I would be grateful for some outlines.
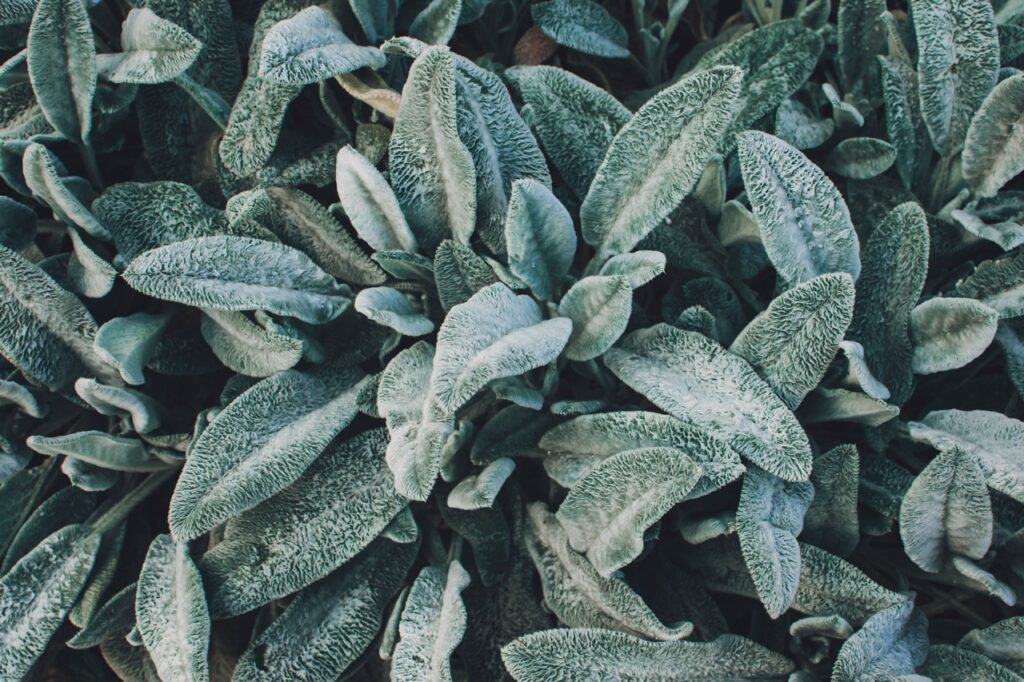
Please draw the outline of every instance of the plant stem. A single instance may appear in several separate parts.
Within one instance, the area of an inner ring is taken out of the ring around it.
[[[120,523],[136,506],[147,498],[176,472],[176,468],[169,469],[151,474],[102,515],[92,523],[93,533],[101,534]]]

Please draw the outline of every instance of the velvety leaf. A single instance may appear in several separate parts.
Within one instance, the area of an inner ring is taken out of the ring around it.
[[[79,378],[73,386],[77,395],[96,411],[104,415],[120,417],[136,432],[141,434],[148,433],[159,427],[161,419],[160,415],[161,409],[158,403],[151,397],[141,392],[117,386],[109,386],[88,378]]]
[[[32,143],[25,149],[22,161],[22,170],[25,182],[32,194],[51,208],[56,216],[64,222],[77,226],[94,236],[103,239],[109,239],[111,235],[100,219],[93,215],[87,206],[92,197],[92,190],[79,178],[62,176],[57,158],[46,147],[39,143]]]
[[[280,244],[242,237],[219,236],[189,239],[146,251],[132,261],[122,276],[132,288],[154,297],[186,304],[223,310],[249,310],[262,309],[277,314],[291,316],[314,324],[326,322],[340,315],[350,302],[348,289],[318,267],[302,252]]]
[[[188,70],[196,60],[203,48],[202,43],[178,25],[160,17],[149,8],[131,8],[122,26],[120,53],[96,55],[97,67],[100,76],[114,83],[157,84],[173,80]]]
[[[294,482],[356,415],[355,388],[363,376],[360,371],[325,368],[306,372],[288,370],[261,381],[227,405],[193,443],[170,503],[168,525],[177,540],[187,541],[245,510],[252,508]]]
[[[73,487],[65,487],[52,494],[37,507],[32,512],[11,539],[0,571],[5,574],[21,559],[28,554],[49,536],[67,526],[84,523],[96,508],[96,496]]]
[[[444,45],[448,43],[458,26],[463,9],[463,0],[431,0],[427,5],[415,18],[409,28],[410,35],[428,44],[439,45]]]
[[[0,381],[0,405],[14,404],[25,414],[37,418],[45,417],[49,409],[48,405],[40,401],[38,397],[26,387],[13,381]]]
[[[796,419],[784,404],[746,362],[699,333],[684,331],[660,324],[632,333],[605,355],[605,363],[622,381],[674,416],[696,422],[728,442],[739,453],[772,474],[789,481],[806,480],[811,468],[811,455],[807,438]]]
[[[930,140],[922,117],[918,86],[918,75],[901,39],[890,39],[890,57],[877,57],[881,68],[881,78],[885,109],[886,127],[889,139],[896,151],[895,168],[904,186],[909,189],[918,180],[925,161],[930,154]]]
[[[956,223],[975,236],[994,242],[1007,251],[1015,248],[1024,243],[1024,193],[1015,191],[1005,190],[990,198],[982,198],[962,209],[955,209],[949,214]]]
[[[168,535],[163,534],[156,537],[151,543],[139,576],[135,606],[138,627],[146,647],[161,678],[190,682],[210,679],[209,667],[207,658],[211,626],[200,573],[190,556],[187,544],[177,543]]]
[[[467,617],[461,594],[470,582],[470,576],[458,561],[451,561],[447,571],[430,565],[421,570],[409,593],[398,625],[399,639],[395,647],[392,662],[392,679],[396,682],[410,682],[425,679],[447,682],[452,680],[450,657],[461,640],[466,627]]]
[[[74,251],[68,262],[68,270],[67,275],[77,292],[89,298],[102,298],[112,291],[118,273],[116,269],[91,249],[74,228],[68,226],[68,233],[72,241]]]
[[[30,436],[26,444],[35,451],[48,456],[64,455],[98,467],[120,471],[143,472],[155,471],[167,468],[167,464],[151,455],[142,441],[136,438],[119,437],[99,431],[83,431],[66,435],[50,437],[38,435]]]
[[[529,179],[522,179],[513,183],[505,227],[505,240],[510,270],[530,287],[539,298],[546,300],[552,299],[567,274],[576,251],[577,239],[571,216],[549,189],[539,182]]]
[[[927,659],[920,672],[933,678],[937,678],[950,682],[967,682],[978,679],[982,679],[992,682],[1016,682],[1020,679],[1019,675],[983,656],[965,649],[948,645],[933,645],[928,648]]]
[[[870,617],[860,629],[844,642],[838,654],[832,676],[833,682],[864,682],[912,674],[924,662],[927,655],[927,622],[923,614],[914,608],[913,602],[907,601],[887,608]]]
[[[373,287],[361,290],[354,301],[354,308],[368,318],[401,334],[408,336],[421,336],[431,333],[434,329],[434,325],[406,295],[395,289],[387,287]]]
[[[371,246],[375,251],[394,250],[417,251],[418,244],[404,216],[393,191],[378,170],[361,154],[350,146],[344,146],[338,152],[336,164],[336,183],[341,204],[361,239]]]
[[[959,641],[958,646],[973,652],[977,652],[992,660],[1005,666],[1019,675],[1024,671],[1024,646],[1022,638],[1024,634],[1024,618],[1018,616],[1007,618],[985,628],[974,629],[969,632]]]
[[[858,450],[854,445],[844,444],[831,449],[815,458],[810,480],[814,487],[814,498],[804,517],[804,530],[801,536],[803,540],[839,556],[847,556],[853,551],[860,539],[857,503],[860,467]]]
[[[515,468],[515,462],[507,458],[499,458],[489,463],[477,474],[473,474],[460,481],[449,494],[447,500],[447,505],[453,509],[470,510],[492,507],[501,489]]]
[[[558,311],[560,315],[572,320],[572,333],[565,348],[565,356],[572,360],[582,361],[590,360],[603,354],[615,343],[626,329],[632,307],[632,286],[625,276],[590,276],[580,280],[569,289],[559,303]]]
[[[859,241],[844,200],[835,186],[822,171],[797,150],[773,136],[759,132],[746,132],[737,136],[739,155],[745,187],[760,228],[765,249],[782,279],[791,286],[829,272],[848,272],[856,281],[861,270]]]
[[[88,624],[67,642],[68,646],[75,649],[86,649],[123,637],[125,633],[135,625],[135,601],[137,589],[137,583],[133,582],[110,597],[98,610]]]
[[[166,314],[137,313],[126,317],[113,318],[102,325],[96,333],[93,345],[96,355],[116,369],[126,383],[137,385],[143,384],[146,380],[142,370],[156,351],[160,336],[170,322],[171,316]]]
[[[868,137],[859,137],[842,140],[829,154],[827,165],[836,173],[844,177],[854,179],[867,179],[878,176],[890,168],[896,160],[897,152],[893,145],[880,139]]]
[[[914,346],[912,363],[914,373],[927,374],[961,368],[977,358],[989,347],[997,331],[999,315],[997,311],[973,299],[949,298],[936,297],[922,303],[912,310],[910,320],[910,333]]]
[[[842,388],[827,388],[821,387],[810,393],[805,399],[800,408],[800,420],[806,424],[811,424],[835,421],[843,421],[873,426],[879,426],[895,418],[900,412],[899,407],[863,393]]]
[[[775,136],[800,150],[812,149],[821,146],[831,137],[835,130],[835,125],[833,120],[829,118],[818,118],[802,103],[798,100],[790,98],[783,101],[777,109],[775,119]]]
[[[611,58],[626,58],[630,55],[627,45],[627,30],[601,6],[590,0],[548,0],[531,6],[531,14],[536,24],[543,32],[557,43],[586,54]]]
[[[659,251],[635,251],[635,252],[612,257],[603,264],[598,274],[604,276],[613,276],[620,275],[626,277],[631,287],[635,289],[648,283],[658,276],[664,273],[666,265],[666,256]]]
[[[991,197],[1011,179],[1024,170],[1024,163],[1021,159],[1021,151],[1024,147],[1024,125],[1021,121],[1024,108],[1024,75],[1017,75],[1003,80],[989,93],[974,116],[967,131],[962,160],[964,178],[975,192],[981,196]]]
[[[200,328],[203,337],[219,360],[228,368],[241,374],[254,377],[266,377],[293,367],[302,357],[304,343],[299,339],[267,329],[252,321],[244,313],[207,309],[203,313]]]
[[[1001,318],[1013,318],[1024,314],[1024,258],[1019,251],[1004,257],[982,262],[969,276],[958,282],[955,290],[957,295],[973,298],[998,311]]]
[[[837,64],[843,91],[855,91],[865,94],[873,94],[871,90],[877,90],[878,68],[876,57],[884,51],[886,39],[885,28],[881,18],[887,8],[885,0],[841,0],[837,16]]]

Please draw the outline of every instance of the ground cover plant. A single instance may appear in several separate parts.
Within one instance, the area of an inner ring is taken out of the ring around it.
[[[539,682],[617,680],[1024,681],[1024,405],[1024,34],[1024,1],[990,0],[632,0],[403,0],[2,0],[0,25],[0,680],[446,680]]]

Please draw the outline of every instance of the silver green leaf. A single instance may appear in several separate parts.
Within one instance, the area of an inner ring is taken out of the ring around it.
[[[879,426],[895,418],[900,412],[899,407],[861,392],[840,388],[829,388],[821,387],[809,394],[799,410],[801,423],[812,424],[834,421],[843,421],[873,426]]]
[[[40,107],[52,127],[69,139],[84,142],[88,139],[92,124],[92,105],[97,82],[96,51],[90,18],[83,0],[38,0],[32,19],[27,42],[29,76]]]
[[[386,58],[377,48],[355,45],[345,34],[336,18],[325,8],[313,5],[274,25],[264,36],[261,46],[257,75],[262,79],[293,85],[305,85],[324,80],[365,67],[376,69],[382,68],[386,63]]]
[[[231,517],[262,502],[295,481],[356,415],[356,386],[363,377],[361,370],[323,368],[305,372],[288,370],[261,381],[227,405],[193,442],[170,503],[168,525],[177,540],[190,540]]]
[[[614,629],[654,639],[673,640],[688,637],[694,626],[687,622],[670,625],[662,623],[637,593],[624,581],[617,577],[603,578],[587,558],[571,549],[566,533],[554,514],[550,513],[542,502],[536,502],[527,506],[526,546],[540,576],[545,603],[563,623],[571,627],[600,627]]]
[[[84,296],[91,298],[101,298],[107,295],[112,290],[118,274],[116,269],[106,261],[89,246],[73,227],[68,226],[68,233],[72,242],[73,252],[68,262],[67,275],[75,290]]]
[[[825,163],[834,173],[847,178],[861,180],[875,177],[883,173],[893,165],[897,156],[896,148],[886,141],[869,137],[856,137],[842,140],[830,153]]]
[[[40,402],[39,397],[26,387],[13,381],[0,380],[0,405],[14,404],[24,413],[35,418],[43,418],[47,413],[50,407],[44,402]]]
[[[1024,193],[1009,190],[1005,190],[990,198],[982,198],[961,209],[954,209],[949,213],[952,219],[971,234],[998,244],[1005,251],[1009,251],[1024,243]]]
[[[428,679],[433,682],[452,682],[450,658],[463,637],[467,621],[467,613],[461,595],[470,582],[470,576],[458,561],[453,560],[446,570],[431,565],[421,570],[408,595],[398,625],[399,639],[394,649],[392,663],[392,682],[415,682]]]
[[[358,312],[377,323],[390,328],[402,335],[415,337],[430,334],[434,329],[434,324],[426,317],[421,309],[404,293],[389,287],[373,287],[361,290],[354,300],[354,307]]]
[[[517,682],[570,682],[574,680],[617,680],[625,682],[659,679],[669,680],[673,679],[712,680],[780,679],[794,670],[795,666],[789,659],[748,639],[734,635],[722,635],[710,642],[652,642],[624,633],[594,628],[572,628],[535,632],[516,639],[502,648],[501,655],[507,668]]]
[[[809,482],[787,482],[756,468],[749,468],[744,477],[742,490],[736,513],[736,528],[744,560],[761,601],[771,618],[780,617],[793,603],[800,580],[800,551],[796,538],[802,530],[804,516],[814,497],[814,486]]]
[[[156,84],[167,82],[179,77],[195,62],[204,46],[200,41],[176,24],[160,17],[149,7],[130,9],[122,26],[121,39],[122,52],[97,55],[97,68],[100,76],[113,83]]]
[[[736,451],[768,472],[788,481],[806,480],[811,470],[811,452],[807,437],[792,413],[748,363],[699,333],[678,330],[663,323],[632,333],[604,356],[606,364],[622,381],[674,416],[700,424],[730,444]]]
[[[300,339],[265,328],[250,319],[244,313],[205,309],[200,324],[201,334],[219,360],[228,368],[246,376],[257,377],[266,377],[293,367],[302,357],[304,344]]]
[[[928,648],[927,658],[920,672],[932,679],[940,679],[946,682],[972,682],[976,680],[985,680],[989,682],[1018,682],[1021,678],[1019,672],[1003,666],[984,656],[964,648],[948,645],[933,645]]]
[[[869,618],[860,629],[844,642],[837,655],[831,678],[833,682],[866,682],[882,679],[893,679],[903,675],[914,677],[915,670],[924,663],[928,651],[927,621],[922,612],[916,610],[911,600],[885,608]]]
[[[93,215],[87,205],[92,200],[93,190],[79,178],[62,175],[57,157],[42,144],[34,142],[28,145],[22,158],[22,170],[26,184],[34,196],[49,206],[60,220],[79,227],[90,234],[101,239],[109,239],[111,235],[100,219]]]
[[[439,45],[446,45],[453,35],[458,26],[463,9],[463,0],[431,0],[427,5],[414,19],[409,28],[410,35],[428,44]]]
[[[912,362],[913,371],[918,374],[928,374],[960,368],[979,357],[991,344],[997,332],[999,316],[997,311],[973,299],[936,297],[918,305],[912,310],[910,320],[910,334],[914,346]]]
[[[131,287],[152,297],[200,307],[234,311],[260,309],[317,324],[335,319],[348,307],[350,291],[321,269],[303,253],[285,245],[243,237],[216,236],[189,239],[146,251],[132,261],[122,276]]]
[[[1019,675],[1024,674],[1024,617],[1017,616],[1004,619],[988,627],[971,630],[959,641],[958,646],[973,652],[977,652],[992,660],[1005,666]]]
[[[489,463],[479,473],[468,476],[457,484],[448,495],[447,505],[453,509],[466,510],[472,510],[492,507],[503,486],[515,468],[515,462],[508,458],[499,458]]]
[[[153,398],[141,392],[117,386],[108,386],[89,378],[79,378],[74,385],[75,391],[88,405],[101,414],[120,417],[129,424],[134,431],[140,434],[148,433],[159,427],[161,407]]]
[[[562,298],[558,307],[559,314],[572,320],[572,333],[565,348],[565,356],[571,360],[584,361],[593,359],[605,353],[619,338],[625,330],[632,310],[632,287],[629,279],[623,276],[586,276],[571,287]]]
[[[399,544],[377,539],[359,555],[325,578],[300,592],[266,630],[254,638],[239,659],[232,678],[238,682],[308,680],[334,680],[360,656],[374,640],[380,627],[387,604],[399,589],[416,556],[417,543]]]
[[[657,447],[621,452],[606,459],[580,478],[559,507],[556,516],[564,529],[573,550],[585,553],[600,575],[607,578],[639,556],[644,549],[644,533],[691,492],[702,474],[701,468],[682,451],[672,447]]]
[[[748,324],[732,343],[730,352],[744,358],[775,391],[790,409],[795,409],[809,391],[818,385],[832,361],[852,319],[854,300],[854,288],[852,278],[844,272],[817,276],[776,297],[767,308]]]
[[[583,53],[605,58],[626,58],[631,55],[627,47],[627,30],[600,5],[590,0],[547,0],[531,6],[531,14],[536,25],[549,37],[557,43]]]
[[[962,170],[964,178],[975,193],[985,197],[992,197],[1011,179],[1024,171],[1024,86],[1024,73],[1003,80],[990,92],[973,118],[967,131],[962,160]]]
[[[0,574],[5,574],[22,558],[30,552],[50,535],[67,526],[84,523],[96,509],[97,496],[70,486],[62,488],[51,495],[35,508],[11,539],[0,569]]]
[[[742,71],[733,67],[716,67],[697,72],[653,96],[615,136],[580,209],[583,238],[598,250],[594,262],[599,265],[612,256],[629,252],[666,217],[696,185],[708,161],[717,150],[733,118],[743,79]]]
[[[150,544],[138,580],[135,607],[138,629],[161,679],[200,682],[211,679],[207,655],[210,642],[211,623],[200,573],[189,553],[188,544],[174,542],[169,535],[160,534]]]
[[[375,166],[356,150],[346,145],[339,150],[336,161],[336,183],[341,205],[360,238],[376,251],[391,250],[417,251],[418,245],[392,189]]]
[[[814,498],[804,517],[804,530],[800,537],[804,540],[840,556],[848,556],[860,541],[858,512],[859,456],[856,445],[846,444],[836,447],[816,457],[810,480],[814,487]]]
[[[1000,49],[992,5],[988,0],[914,0],[912,14],[918,49],[919,98],[922,115],[934,147],[943,155],[953,154],[962,147],[972,118],[996,83],[1000,62]]]
[[[976,299],[998,311],[1001,318],[1012,318],[1024,315],[1024,255],[1018,250],[1011,254],[998,258],[980,263],[970,275],[957,283],[956,294]]]
[[[745,186],[761,231],[764,248],[780,276],[791,286],[829,272],[848,272],[856,281],[861,269],[859,241],[846,204],[838,190],[823,172],[800,152],[781,140],[766,133],[751,131],[737,135],[739,156]]]
[[[543,319],[540,306],[528,296],[517,296],[503,284],[493,284],[479,291],[468,301],[452,308],[438,332],[436,356],[431,377],[431,391],[441,408],[452,415],[492,380],[521,374],[552,362],[566,345],[572,330],[572,322],[565,318]]]
[[[445,236],[451,235],[466,244],[474,231],[476,220],[476,175],[472,156],[459,137],[456,116],[455,64],[451,53],[444,47],[431,47],[422,52],[413,64],[404,88],[401,103],[390,141],[391,183],[408,222],[421,247],[431,253]]]
[[[792,98],[788,98],[780,104],[776,112],[775,121],[775,135],[800,150],[812,149],[821,146],[831,137],[835,130],[835,122],[829,118],[819,118],[805,105],[798,100]]]
[[[924,125],[920,108],[917,72],[899,36],[891,36],[890,41],[890,57],[877,57],[881,68],[881,79],[885,110],[886,128],[889,139],[896,151],[895,168],[904,186],[908,190],[918,181],[930,154],[930,142],[927,129]]]
[[[124,381],[129,384],[140,385],[146,381],[142,370],[156,351],[160,336],[170,322],[171,314],[136,313],[126,317],[114,318],[104,323],[96,332],[93,347],[97,356],[117,370]]]
[[[66,435],[50,437],[38,435],[30,436],[27,441],[28,446],[41,454],[49,456],[63,455],[102,468],[120,471],[143,472],[157,471],[168,468],[168,464],[150,454],[142,441],[136,438],[119,437],[100,431],[83,431]]]
[[[373,429],[335,445],[317,459],[295,483],[257,506],[228,521],[223,540],[203,556],[201,566],[213,617],[227,617],[243,613],[302,588],[324,577],[364,549],[408,502],[394,491],[394,480],[383,459],[388,435],[384,429]]]
[[[505,226],[505,240],[510,271],[527,284],[538,297],[544,300],[551,300],[567,274],[576,251],[577,239],[570,214],[546,186],[534,179],[520,179],[513,183]]]
[[[884,51],[886,39],[885,27],[881,17],[887,8],[885,0],[840,0],[836,27],[837,47],[837,66],[843,90],[847,92],[856,92],[862,95],[876,94],[872,90],[877,90],[878,68],[876,57]]]
[[[659,251],[636,251],[631,253],[614,256],[605,262],[598,274],[604,276],[611,276],[620,275],[626,277],[630,285],[634,290],[648,283],[658,276],[664,273],[666,264],[666,255]]]

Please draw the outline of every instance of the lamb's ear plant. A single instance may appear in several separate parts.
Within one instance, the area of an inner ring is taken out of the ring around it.
[[[631,0],[422,0],[406,2],[20,0],[0,3],[0,671],[2,680],[351,681],[867,680],[1024,681],[1024,331],[1024,4],[1018,0]]]

